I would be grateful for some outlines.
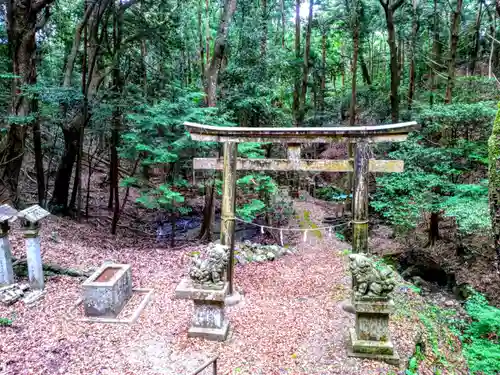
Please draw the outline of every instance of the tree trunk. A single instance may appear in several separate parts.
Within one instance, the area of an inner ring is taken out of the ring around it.
[[[199,239],[204,241],[211,242],[212,240],[212,225],[214,214],[215,184],[214,178],[205,186],[205,202],[203,210],[203,219],[199,235]]]
[[[205,45],[203,40],[202,25],[202,1],[204,0],[199,0],[198,7],[198,35],[199,43],[200,65],[200,70],[201,74],[200,76],[200,80],[202,87],[204,87],[205,77]]]
[[[41,138],[40,125],[38,119],[36,119],[33,124],[33,140],[34,146],[35,166],[37,178],[37,185],[38,201],[40,206],[45,207],[45,178],[43,164],[42,139]]]
[[[292,111],[294,119],[295,126],[299,126],[300,97],[300,78],[299,69],[297,68],[294,86],[293,97]],[[300,8],[301,0],[296,0],[295,5],[295,56],[298,60],[301,56],[300,49],[301,51],[300,43],[301,35],[301,31]]]
[[[120,104],[124,84],[122,75],[120,69],[123,17],[123,12],[121,8],[115,9],[113,31],[113,40],[114,52],[116,59],[112,73],[112,81],[114,94],[115,106],[112,116],[111,147],[111,152],[110,169],[111,179],[110,190],[114,192],[114,205],[111,234],[116,234],[117,227],[120,215],[119,190],[119,161],[118,152],[120,137],[120,133],[122,122],[122,114]]]
[[[363,80],[366,85],[370,86],[372,82],[369,70],[365,60],[364,57],[363,53],[359,52],[359,57],[361,68]]]
[[[26,85],[31,86],[36,84],[37,77],[36,68],[36,43],[35,36],[38,29],[42,28],[51,13],[48,6],[55,0],[9,0],[6,5],[6,18],[5,23],[8,41],[8,46],[12,67],[12,74],[18,77],[13,80],[12,89],[12,101],[9,115],[18,119],[18,123],[11,123],[0,152],[1,169],[0,190],[0,201],[17,205],[19,200],[18,183],[24,155],[27,131],[30,126],[34,126],[34,137],[37,138],[37,99],[22,94],[22,87]],[[45,14],[37,24],[37,19],[43,10]],[[38,186],[43,186],[43,176]],[[37,179],[39,173],[37,169]]]
[[[102,40],[104,33],[99,33],[101,22],[106,23],[106,19],[103,19],[104,14],[112,0],[101,0],[97,7],[96,3],[90,3],[84,14],[84,18],[81,24],[77,27],[71,54],[68,58],[64,73],[64,80],[63,87],[67,88],[71,86],[71,78],[73,74],[74,64],[79,48],[81,36],[84,27],[88,25],[89,35],[87,81],[87,87],[83,87],[81,91],[87,93],[86,100],[90,102],[96,93],[102,81],[100,71]],[[64,152],[59,165],[54,184],[54,190],[52,198],[49,204],[50,207],[57,207],[58,211],[66,213],[68,209],[68,204],[69,190],[72,170],[78,155],[81,131],[89,119],[84,113],[85,105],[81,105],[75,112],[68,113],[66,106],[62,106],[62,115],[65,117],[73,117],[66,123],[62,127],[65,143]],[[79,184],[73,184],[77,188]],[[77,172],[75,178],[79,177]]]
[[[209,66],[210,64],[210,41],[211,37],[210,28],[210,13],[209,0],[205,0],[205,41],[206,49],[205,47],[206,61],[206,65]]]
[[[399,93],[398,93],[400,81],[400,69],[398,61],[398,50],[396,38],[396,33],[394,21],[394,12],[403,4],[404,0],[398,0],[394,1],[388,0],[387,1],[379,0],[384,9],[388,33],[388,41],[390,56],[390,86],[391,90],[390,97],[392,122],[396,124],[399,120]]]
[[[409,56],[410,62],[409,80],[408,99],[408,110],[411,111],[412,107],[413,100],[415,92],[416,65],[415,58],[415,54],[417,43],[417,35],[420,25],[418,17],[418,0],[413,0],[412,30],[411,36]]]
[[[480,40],[481,17],[482,13],[482,0],[479,0],[479,7],[477,12],[473,38],[473,48],[471,54],[471,60],[469,66],[470,75],[474,75],[479,52]]]
[[[226,45],[230,22],[236,10],[237,0],[225,0],[224,5],[216,38],[212,58],[205,73],[207,104],[210,108],[216,106],[217,95],[217,82]],[[200,239],[211,241],[212,235],[212,220],[214,213],[214,206],[215,192],[214,181],[207,188],[205,194],[205,205],[203,211],[203,221],[200,233]]]
[[[326,110],[325,109],[325,104],[326,82],[326,51],[327,39],[327,35],[326,31],[322,33],[322,63],[321,65],[322,69],[320,87],[320,102],[319,109],[322,111]]]
[[[429,230],[428,245],[430,246],[434,246],[436,242],[439,238],[439,230],[440,214],[436,212],[432,212],[430,218]]]
[[[261,0],[262,19],[261,20],[262,24],[261,29],[261,40],[260,44],[261,50],[261,58],[265,58],[266,54],[267,46],[268,22],[268,17],[267,0]]]
[[[495,45],[496,41],[492,39],[491,40],[491,44],[489,60],[488,69],[488,78],[492,79],[493,73],[493,59],[495,51]],[[496,24],[496,20],[497,16],[496,13],[494,13],[491,20],[490,33],[495,36]]]
[[[314,0],[309,0],[309,8],[308,21],[306,35],[304,54],[303,65],[303,69],[301,91],[299,104],[299,108],[298,121],[297,126],[302,127],[305,116],[306,108],[305,110],[307,91],[308,87],[309,65],[311,45],[312,24],[313,14],[313,10]]]
[[[50,204],[51,209],[57,212],[66,212],[69,195],[69,188],[71,181],[72,170],[78,154],[79,127],[75,127],[71,127],[62,129],[65,148],[57,170],[54,185],[53,195]],[[77,121],[83,121],[83,114],[74,120]]]
[[[450,49],[448,63],[448,71],[447,84],[445,98],[445,103],[449,105],[452,101],[452,93],[455,83],[455,67],[460,27],[460,20],[463,0],[457,0],[456,8],[452,15],[450,30]]]
[[[356,1],[353,1],[353,5],[351,11],[354,22],[352,34],[353,46],[352,72],[351,97],[350,109],[349,124],[350,126],[354,126],[355,122],[356,114],[356,86],[357,70],[359,47],[359,26],[358,11]],[[349,157],[352,157],[353,150],[351,144],[349,144]]]
[[[236,0],[225,0],[220,22],[214,46],[213,55],[206,71],[206,85],[207,103],[210,108],[216,105],[217,83],[222,61],[227,43],[227,38],[229,30],[229,25],[235,11],[237,2]]]
[[[489,190],[489,205],[491,220],[494,247],[497,255],[497,263],[500,268],[500,102],[499,105],[496,117],[488,144],[489,156],[489,168],[488,172]]]
[[[282,27],[281,42],[282,40],[282,48],[285,48],[285,30],[286,32],[285,23],[285,15],[284,4],[284,0],[280,0],[281,19]]]

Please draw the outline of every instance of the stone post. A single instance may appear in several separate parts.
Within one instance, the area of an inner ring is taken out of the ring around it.
[[[44,282],[43,265],[41,257],[41,251],[39,233],[40,226],[39,221],[49,215],[51,214],[39,206],[36,205],[19,212],[18,216],[23,220],[22,222],[26,246],[27,256],[28,275],[31,289],[36,290],[44,290]]]
[[[2,205],[0,208],[0,285],[9,285],[14,283],[14,274],[12,264],[12,259],[11,248],[8,236],[9,228],[9,222],[17,219],[16,215],[18,212],[13,208],[8,205]]]
[[[39,234],[39,225],[36,223],[27,222],[23,229],[24,233],[27,256],[27,262],[29,281],[31,289],[36,290],[44,290],[44,282],[43,265],[41,257],[41,250]]]
[[[0,285],[8,285],[14,283],[14,274],[12,264],[12,259],[11,248],[10,243],[8,237],[9,225],[8,221],[4,221],[0,223]]]

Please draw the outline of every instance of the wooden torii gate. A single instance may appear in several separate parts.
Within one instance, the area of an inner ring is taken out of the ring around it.
[[[403,172],[405,163],[400,160],[381,160],[369,159],[369,143],[386,142],[400,142],[406,140],[409,132],[420,129],[419,125],[415,122],[373,126],[297,128],[269,128],[221,127],[185,122],[184,125],[194,141],[223,142],[223,159],[211,158],[194,158],[193,163],[194,170],[223,170],[223,186],[220,243],[230,247],[230,258],[228,269],[229,294],[233,294],[234,239],[235,223],[235,207],[237,170],[246,170],[263,171],[267,170],[282,171],[342,172],[354,172],[353,197],[353,237],[352,244],[353,252],[368,252],[368,182],[369,172]],[[310,160],[300,159],[300,143],[331,143],[333,142],[355,143],[354,159],[338,160]],[[287,144],[287,159],[255,159],[237,158],[237,144],[244,142],[281,143]]]

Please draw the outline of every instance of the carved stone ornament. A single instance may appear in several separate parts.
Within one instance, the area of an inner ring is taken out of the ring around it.
[[[209,249],[208,247],[206,258],[202,259],[198,257],[194,258],[189,271],[189,275],[193,283],[193,286],[203,289],[222,289],[224,286],[224,275],[229,259],[229,247],[218,244],[209,244]]]
[[[378,264],[372,259],[362,254],[352,254],[349,256],[350,262],[350,269],[352,273],[353,281],[353,286],[354,298],[359,299],[366,298],[385,299],[389,298],[388,296],[393,290],[396,284],[393,271],[389,268]]]

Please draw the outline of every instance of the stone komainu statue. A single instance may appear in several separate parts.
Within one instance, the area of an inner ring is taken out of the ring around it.
[[[218,286],[223,287],[224,283],[224,275],[229,259],[229,247],[218,244],[210,244],[207,253],[206,259],[194,258],[190,268],[189,275],[194,284],[209,286]]]
[[[378,265],[371,259],[362,254],[352,254],[349,256],[350,260],[350,268],[353,278],[354,297],[357,298],[367,297],[384,298],[388,298],[388,294],[392,292],[396,284],[393,271],[387,267],[383,267]]]

